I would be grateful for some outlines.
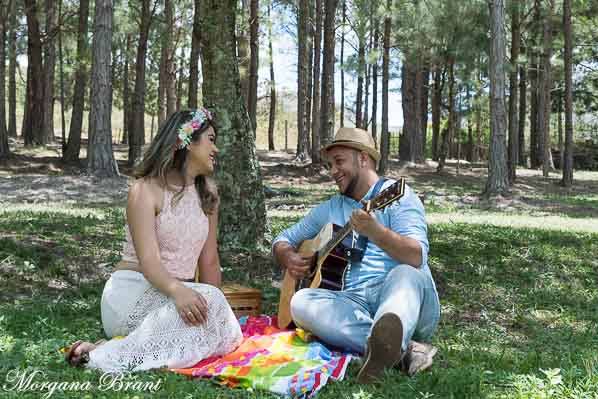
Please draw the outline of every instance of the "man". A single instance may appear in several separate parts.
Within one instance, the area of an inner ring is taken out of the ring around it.
[[[364,361],[358,375],[358,381],[368,383],[381,376],[384,370],[401,362],[410,375],[430,365],[435,349],[430,346],[410,342],[411,338],[428,341],[436,329],[441,314],[437,292],[427,263],[428,255],[427,228],[423,206],[416,194],[407,185],[404,197],[383,209],[369,214],[362,210],[360,201],[370,199],[395,182],[390,179],[380,183],[375,169],[380,156],[369,133],[363,130],[352,128],[340,128],[333,142],[322,149],[322,157],[327,161],[340,193],[312,209],[302,220],[279,235],[273,243],[273,253],[278,263],[295,279],[307,277],[312,259],[298,255],[297,249],[302,241],[313,238],[328,222],[343,226],[350,220],[356,241],[365,242],[365,250],[360,261],[351,261],[344,276],[344,286],[342,291],[306,288],[298,291],[291,300],[291,315],[295,324],[312,333],[324,342],[334,346],[365,354]]]

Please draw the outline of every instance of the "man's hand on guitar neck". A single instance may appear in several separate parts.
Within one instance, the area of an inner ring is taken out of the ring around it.
[[[310,272],[311,265],[313,261],[313,256],[303,256],[299,254],[295,248],[286,242],[277,242],[273,249],[274,255],[278,264],[282,266],[290,275],[292,277],[296,279],[302,279],[308,276]]]

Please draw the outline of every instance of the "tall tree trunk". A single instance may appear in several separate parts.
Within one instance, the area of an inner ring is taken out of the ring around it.
[[[448,123],[446,128],[442,130],[439,159],[437,168],[437,172],[442,172],[444,168],[449,149],[450,136],[451,138],[454,127],[454,114],[455,102],[454,87],[455,83],[454,70],[454,66],[455,60],[451,57],[447,62],[449,76],[448,77],[449,81],[448,90],[449,90],[448,97],[449,110],[448,111]]]
[[[268,4],[268,35],[269,55],[270,77],[270,108],[269,113],[268,136],[268,147],[269,151],[275,151],[274,135],[276,116],[276,92],[274,68],[273,55],[273,47],[272,26],[273,22],[271,16],[272,0]]]
[[[147,44],[152,17],[152,12],[150,9],[150,0],[142,0],[141,20],[138,43],[136,61],[135,85],[133,97],[133,108],[131,132],[129,139],[128,163],[132,167],[142,155],[142,147],[145,142],[145,130],[144,126],[145,106],[145,76],[146,68],[145,64],[147,51]]]
[[[131,53],[132,39],[132,34],[127,32],[126,42],[125,59],[122,86],[123,84],[123,129],[122,144],[129,144],[129,137],[131,133],[132,120],[130,106],[130,84],[129,73],[130,67],[129,58]]]
[[[562,119],[562,110],[563,106],[562,102],[563,96],[563,91],[559,89],[558,96],[558,100],[557,107],[558,111],[557,116],[557,129],[558,135],[559,161],[559,168],[562,170],[564,163],[564,135]]]
[[[519,3],[515,1],[511,5],[511,62],[509,76],[509,102],[508,147],[508,172],[509,182],[512,186],[516,179],[516,167],[518,163],[518,151],[519,147],[518,142],[518,114],[517,110],[518,94],[517,80],[518,72],[518,64],[520,39]]]
[[[308,34],[309,0],[300,0],[299,5],[297,26],[298,32],[298,64],[297,115],[297,146],[296,159],[302,162],[308,159],[309,153],[309,139],[307,131],[307,113],[306,104],[308,80],[308,75],[307,71],[308,65],[308,43],[306,39]]]
[[[9,152],[8,143],[8,131],[6,123],[6,109],[5,105],[6,103],[5,78],[6,70],[5,66],[6,56],[5,48],[8,24],[8,16],[10,5],[8,0],[2,0],[0,3],[0,158],[3,158],[7,156]]]
[[[377,55],[376,58],[372,67],[372,107],[371,132],[375,143],[377,144],[377,128],[378,90],[378,63],[379,59]],[[373,49],[376,54],[377,54],[379,45],[379,21],[376,17],[374,22],[375,28],[374,27]]]
[[[358,77],[357,82],[356,105],[355,112],[355,126],[358,128],[362,128],[364,124],[362,120],[363,114],[362,115],[363,97],[363,88],[365,68],[365,38],[358,34],[359,38],[358,53],[358,62],[357,73]]]
[[[218,111],[219,129],[218,141],[220,165],[217,172],[217,179],[221,185],[221,209],[226,211],[220,213],[219,242],[225,242],[232,246],[254,246],[262,242],[266,223],[266,213],[261,173],[255,151],[255,142],[251,127],[240,90],[238,62],[235,52],[235,26],[229,22],[234,21],[236,9],[236,0],[201,0],[200,22],[202,27],[201,50],[203,81],[202,85],[204,102],[208,108]]]
[[[160,27],[161,33],[161,48],[159,65],[158,88],[157,100],[158,108],[158,124],[161,126],[168,116],[167,105],[167,91],[169,76],[169,61],[172,44],[172,27],[170,14],[172,9],[172,0],[164,0],[164,20],[162,26]]]
[[[183,96],[184,96],[183,91],[183,83],[185,79],[184,72],[184,65],[186,57],[184,50],[180,60],[180,62],[177,74],[178,78],[175,77],[176,87],[176,98],[175,102],[176,104],[175,111],[177,112],[181,110],[182,106]]]
[[[307,34],[306,38],[307,40],[307,48],[308,60],[306,69],[307,73],[306,102],[305,100],[306,126],[307,144],[308,142],[307,150],[308,154],[311,154],[311,115],[312,105],[313,83],[313,54],[314,18],[313,0],[308,0],[308,13]]]
[[[421,112],[421,125],[420,142],[421,150],[418,149],[419,153],[417,155],[422,157],[417,161],[423,163],[425,160],[425,153],[427,142],[428,112],[428,108],[430,72],[430,66],[428,62],[424,62],[422,66],[421,75],[421,106],[420,104]]]
[[[89,8],[89,0],[81,0],[79,4],[79,15],[76,58],[76,62],[77,68],[75,74],[75,84],[73,94],[73,103],[70,124],[68,140],[63,156],[63,160],[68,163],[78,163],[81,145],[82,126],[85,98],[86,85],[88,78],[87,66],[88,56],[88,43],[87,39]],[[129,109],[125,105],[124,109]]]
[[[389,108],[388,107],[389,81],[389,61],[390,45],[391,23],[391,18],[392,0],[387,0],[386,5],[386,15],[384,21],[383,48],[382,75],[382,111],[380,147],[381,157],[378,167],[378,173],[383,174],[386,172],[389,154],[389,142],[388,117]]]
[[[175,21],[174,17],[175,13],[175,9],[174,0],[165,0],[165,18],[168,25],[166,28],[167,35],[169,39],[169,44],[167,45],[166,72],[165,90],[166,98],[166,116],[167,118],[175,112],[177,99],[176,90],[176,74],[175,45],[176,41],[174,29]]]
[[[64,74],[63,42],[62,38],[63,36],[62,21],[63,17],[62,12],[62,8],[63,0],[59,0],[58,7],[58,17],[61,28],[58,32],[59,65],[60,87],[60,96],[61,118],[61,153],[63,157],[66,147],[66,129],[65,106],[65,97]]]
[[[438,161],[438,152],[439,154],[438,142],[440,134],[441,112],[442,92],[444,81],[444,73],[440,63],[435,63],[433,74],[434,83],[432,97],[432,158],[434,161]]]
[[[322,0],[315,0],[315,12],[314,47],[313,74],[312,116],[312,147],[311,152],[312,160],[312,164],[318,164],[321,162],[320,155],[320,149],[321,145],[320,140],[320,131],[319,127],[320,121],[320,82],[321,47],[322,37]]]
[[[45,139],[47,143],[54,142],[54,125],[53,121],[54,113],[54,84],[55,70],[56,52],[55,37],[57,25],[57,17],[55,8],[56,0],[45,0],[46,22],[45,30],[46,38],[44,41],[44,70],[43,95],[44,99],[43,108],[43,122]]]
[[[198,106],[199,68],[200,46],[200,40],[201,32],[199,23],[200,19],[199,11],[200,7],[200,0],[194,0],[194,14],[191,49],[190,64],[189,90],[188,93],[188,107],[195,110]]]
[[[527,105],[527,78],[526,65],[521,65],[518,67],[519,71],[519,106],[518,113],[519,111],[518,126],[518,164],[523,167],[527,167],[527,159],[525,151],[525,125]],[[522,48],[522,54],[524,52]]]
[[[259,66],[259,0],[250,0],[250,47],[251,53],[250,57],[249,78],[248,103],[248,111],[252,125],[255,136],[257,127],[256,117],[257,109],[258,68]]]
[[[8,73],[8,137],[17,137],[16,124],[16,84],[17,50],[16,46],[17,42],[17,11],[16,0],[11,0],[9,3],[9,22],[8,43],[9,66]]]
[[[481,89],[482,91],[481,84],[477,91],[474,99],[475,109],[475,121],[476,131],[475,135],[476,139],[476,145],[473,154],[472,162],[477,163],[480,159],[481,155],[482,133],[482,117],[481,113],[482,109],[481,100]]]
[[[364,105],[363,110],[364,108],[362,119],[362,123],[363,129],[367,131],[369,128],[369,98],[370,94],[369,91],[371,72],[371,65],[366,64],[365,76],[364,83]]]
[[[334,52],[335,46],[335,20],[337,0],[324,0],[324,36],[323,40],[324,46],[323,50],[322,91],[320,104],[321,108],[320,121],[321,142],[324,146],[332,141],[335,122],[334,107],[334,70],[335,56]]]
[[[572,35],[571,12],[571,0],[563,0],[563,20],[564,42],[564,64],[565,86],[565,151],[562,184],[566,187],[572,186],[573,182],[573,121],[572,76]]]
[[[493,196],[506,194],[509,186],[508,182],[506,132],[505,93],[505,83],[504,64],[505,56],[504,17],[505,9],[503,0],[493,0],[490,6],[491,36],[490,63],[490,144],[488,170],[488,178],[484,192],[485,196]]]
[[[530,163],[532,168],[538,168],[542,163],[543,152],[541,136],[542,132],[539,128],[539,121],[542,117],[541,96],[541,76],[540,69],[541,65],[540,56],[537,49],[538,45],[539,30],[542,23],[541,18],[541,10],[540,0],[534,0],[534,6],[533,21],[530,33],[530,44],[529,48],[530,58],[530,69],[528,74],[530,83]]]
[[[113,11],[112,0],[95,0],[94,32],[93,41],[91,83],[91,99],[89,119],[88,162],[88,173],[101,177],[119,176],[118,167],[114,158],[112,146],[111,117],[111,89],[112,85],[111,74],[111,51]]]
[[[237,35],[238,39],[237,43],[238,49],[239,67],[241,91],[247,109],[248,104],[247,102],[249,93],[249,76],[250,54],[249,23],[249,5],[251,0],[241,0],[241,9],[239,12],[237,31]]]
[[[554,165],[552,159],[550,132],[551,98],[552,78],[552,72],[551,64],[553,35],[552,32],[552,20],[554,4],[554,0],[548,0],[547,5],[547,14],[544,19],[543,40],[542,69],[542,85],[541,89],[542,109],[542,120],[540,120],[540,126],[539,130],[542,134],[543,164],[543,176],[548,178],[550,170],[554,170]]]
[[[342,0],[342,15],[341,38],[340,63],[341,92],[340,117],[340,127],[344,127],[345,111],[345,88],[344,65],[344,58],[345,36],[346,14],[346,0]]]
[[[0,2],[0,159],[5,159],[9,156],[10,152],[8,140],[8,130],[6,124],[6,110],[5,106],[6,102],[5,79],[5,58],[6,60],[5,46],[8,27],[8,16],[11,6],[10,1],[4,0]]]
[[[467,128],[468,142],[467,149],[466,158],[468,162],[473,162],[473,155],[475,144],[474,145],[473,124],[474,108],[472,105],[470,89],[470,85],[467,85],[467,99],[468,105],[467,124]]]
[[[25,0],[25,6],[27,19],[28,35],[28,64],[27,95],[27,105],[26,118],[23,130],[24,141],[26,146],[37,145],[46,145],[46,139],[43,128],[43,75],[42,52],[42,46],[39,27],[37,5],[35,0]]]

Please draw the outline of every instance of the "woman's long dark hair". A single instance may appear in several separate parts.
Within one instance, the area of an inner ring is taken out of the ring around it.
[[[180,126],[192,119],[194,110],[182,110],[174,113],[163,123],[154,139],[146,151],[142,160],[132,173],[135,178],[157,178],[165,189],[177,192],[177,188],[169,183],[167,175],[172,168],[183,174],[187,162],[188,148],[177,149],[177,137]],[[213,180],[206,176],[196,176],[194,184],[201,201],[202,208],[206,214],[212,214],[219,201],[219,197],[216,186]],[[192,133],[191,141],[196,142],[209,127],[216,129],[212,120],[209,120]],[[186,186],[184,181],[183,185],[173,198],[173,205],[179,201],[183,194]]]

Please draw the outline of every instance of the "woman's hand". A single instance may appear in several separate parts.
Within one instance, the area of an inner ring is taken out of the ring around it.
[[[190,326],[198,326],[206,321],[208,312],[206,299],[201,294],[186,286],[183,285],[175,291],[173,297],[178,313],[186,324]]]

